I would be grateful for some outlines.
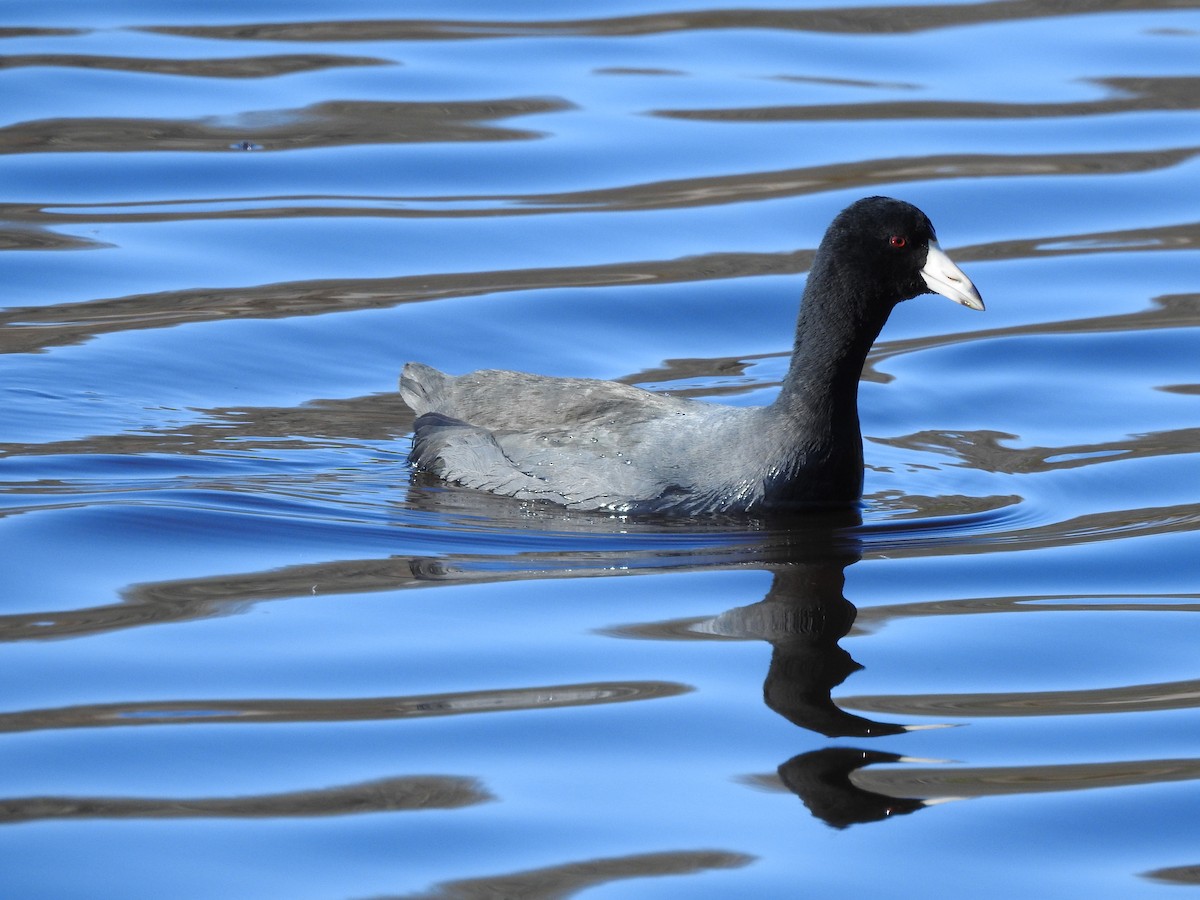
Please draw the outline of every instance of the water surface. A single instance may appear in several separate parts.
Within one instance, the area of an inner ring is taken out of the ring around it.
[[[1200,338],[1200,7],[1182,0],[1057,4],[1018,0],[963,4],[705,7],[678,0],[573,4],[568,11],[517,2],[287,4],[264,0],[209,11],[153,0],[7,4],[0,14],[0,267],[0,534],[4,687],[0,692],[0,886],[19,897],[424,897],[1167,896],[1200,884],[1198,735]],[[412,418],[394,391],[400,365],[414,358],[456,373],[485,366],[604,378],[736,405],[769,402],[784,374],[802,279],[825,224],[849,201],[879,192],[919,204],[989,304],[982,316],[930,296],[899,307],[865,369],[860,398],[868,470],[862,516],[794,522],[633,520],[526,506],[412,479],[405,463]]]

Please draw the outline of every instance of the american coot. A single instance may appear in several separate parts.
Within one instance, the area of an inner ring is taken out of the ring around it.
[[[671,397],[615,382],[540,376],[500,370],[478,371],[454,378],[417,362],[406,364],[399,385],[404,399],[417,415],[411,464],[450,482],[524,500],[542,500],[577,509],[638,513],[772,512],[822,504],[854,503],[860,498],[863,480],[863,452],[857,405],[858,382],[869,349],[896,303],[932,291],[973,309],[984,309],[979,292],[939,247],[931,221],[917,207],[891,198],[873,197],[857,201],[835,217],[819,246],[804,290],[791,363],[777,399],[769,406],[741,408]]]

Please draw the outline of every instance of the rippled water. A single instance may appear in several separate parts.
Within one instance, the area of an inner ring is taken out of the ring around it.
[[[1184,0],[1060,4],[1013,0],[957,5],[707,8],[685,3],[386,2],[195,4],[10,1],[0,11],[0,267],[0,469],[3,671],[0,692],[0,894],[16,897],[432,897],[1163,896],[1200,883],[1200,617],[1200,374],[1200,8]],[[989,303],[983,316],[926,296],[898,308],[864,372],[861,402],[868,468],[861,522],[641,521],[540,509],[411,480],[405,461],[411,419],[394,390],[399,366],[413,358],[456,372],[487,366],[608,378],[735,404],[769,402],[784,370],[803,273],[826,222],[850,200],[877,192],[918,203]]]

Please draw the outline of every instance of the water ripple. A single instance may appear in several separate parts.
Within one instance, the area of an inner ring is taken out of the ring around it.
[[[338,787],[260,795],[229,797],[83,797],[49,796],[0,798],[0,824],[55,820],[121,819],[292,818],[438,809],[457,809],[489,802],[496,799],[474,779],[454,776],[400,776]]]
[[[200,724],[262,724],[266,723],[375,721],[605,704],[678,696],[691,690],[689,686],[666,682],[631,682],[579,684],[411,696],[332,699],[270,699],[254,700],[156,701],[98,704],[0,714],[0,733],[72,728],[95,728]]]
[[[503,98],[494,100],[437,103],[365,101],[327,101],[299,109],[270,110],[238,114],[232,121],[215,117],[198,120],[120,118],[73,118],[36,120],[0,127],[0,154],[174,151],[224,151],[249,137],[269,150],[372,144],[526,140],[541,137],[539,132],[484,124],[517,116],[561,111],[572,107],[562,100]]]

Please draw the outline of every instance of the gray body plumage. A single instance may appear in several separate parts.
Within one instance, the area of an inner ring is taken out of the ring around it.
[[[665,396],[620,383],[586,379],[551,378],[501,370],[486,370],[453,377],[418,363],[408,363],[401,378],[402,397],[418,415],[412,460],[416,467],[461,485],[526,500],[546,500],[575,509],[627,512],[673,512],[748,511],[762,506],[773,482],[804,467],[806,449],[786,440],[766,407],[738,408]],[[861,467],[860,456],[851,465]]]
[[[804,292],[791,365],[777,400],[766,407],[741,408],[671,397],[616,382],[549,377],[491,369],[452,377],[420,363],[406,364],[399,385],[404,400],[417,415],[411,461],[416,468],[463,486],[523,500],[542,500],[577,509],[638,513],[772,512],[815,504],[852,503],[861,495],[863,458],[857,408],[858,381],[867,352],[897,302],[933,290],[972,308],[983,309],[977,291],[940,250],[928,219],[912,205],[885,198],[868,198],[849,207],[834,220],[820,245]]]

